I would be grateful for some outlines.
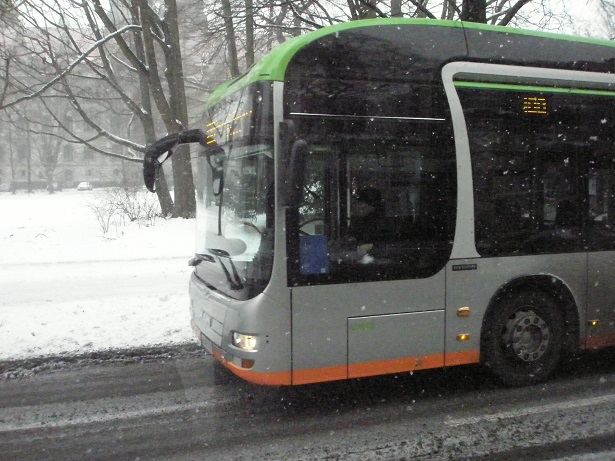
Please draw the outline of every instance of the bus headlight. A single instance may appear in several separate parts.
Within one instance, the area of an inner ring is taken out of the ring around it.
[[[232,334],[232,341],[234,346],[246,351],[256,351],[257,343],[257,339],[256,335],[245,334],[233,331]]]

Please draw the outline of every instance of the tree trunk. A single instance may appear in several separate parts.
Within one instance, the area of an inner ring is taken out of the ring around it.
[[[13,146],[12,131],[12,127],[10,124],[8,128],[9,156],[11,172],[11,179],[10,190],[13,195],[17,194],[16,193],[15,172],[15,162]]]
[[[380,0],[348,0],[348,4],[351,9],[351,16],[353,20],[370,19],[378,17],[378,12],[377,5]]]
[[[33,193],[32,186],[32,178],[31,151],[32,147],[30,126],[26,115],[26,138],[27,172],[27,187],[28,193]]]
[[[173,215],[173,206],[174,206],[167,183],[165,174],[163,169],[160,168],[158,177],[156,181],[156,192],[161,208],[161,212],[162,216],[167,217]]]
[[[232,11],[231,5],[229,0],[221,0],[224,19],[228,57],[228,65],[232,78],[239,76],[240,74],[238,59],[238,55],[236,42],[235,29],[233,24]]]
[[[138,73],[141,105],[144,112],[147,116],[140,119],[144,134],[144,138],[147,145],[153,144],[157,139],[154,124],[150,88],[148,78],[141,72]],[[173,212],[173,203],[166,179],[164,170],[160,168],[156,184],[156,193],[160,206],[162,216],[171,216]],[[133,33],[134,46],[136,55],[141,62],[146,62],[143,38],[140,31],[136,30]],[[130,5],[133,24],[140,24],[139,9],[134,3]]]
[[[463,0],[462,7],[461,16],[461,20],[465,21],[481,23],[487,23],[486,14],[486,0]]]
[[[391,0],[391,17],[403,17],[401,0]]]
[[[246,16],[246,68],[248,68],[254,64],[255,57],[254,42],[254,17],[253,0],[245,0]]]
[[[164,0],[167,10],[164,23],[167,29],[168,39],[165,44],[166,73],[169,89],[169,103],[176,127],[171,127],[173,132],[179,131],[188,127],[188,112],[186,99],[178,22],[177,7],[175,0]],[[193,217],[196,209],[195,191],[190,160],[190,149],[188,145],[179,147],[172,158],[174,189],[174,199],[173,216],[185,218]]]

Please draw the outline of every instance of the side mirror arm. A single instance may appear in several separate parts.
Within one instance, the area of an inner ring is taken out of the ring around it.
[[[205,133],[199,129],[185,130],[174,134],[168,135],[156,141],[146,149],[143,161],[143,177],[146,188],[151,192],[155,192],[155,183],[158,176],[161,165],[171,156],[179,145],[190,143],[197,143],[204,144],[206,137]]]

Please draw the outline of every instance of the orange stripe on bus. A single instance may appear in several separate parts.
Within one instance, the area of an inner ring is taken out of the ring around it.
[[[387,374],[398,373],[474,363],[480,362],[480,353],[477,349],[470,351],[420,356],[344,365],[297,370],[292,373],[288,371],[272,372],[260,372],[242,368],[230,362],[226,361],[218,351],[214,351],[214,357],[236,375],[249,382],[257,384],[277,386],[288,385],[298,385],[333,381],[354,378],[359,378]]]
[[[480,362],[480,350],[476,349],[478,350],[474,350],[459,352],[450,352],[446,354],[446,361],[445,366],[452,366],[469,364],[478,363]]]
[[[293,371],[293,384],[304,384],[373,376],[386,374],[407,372],[441,367],[476,363],[480,362],[480,350],[471,351],[429,355],[362,363],[337,366],[299,370]]]
[[[444,367],[444,354],[435,354],[433,355],[412,357],[371,362],[356,364],[350,364],[348,367],[349,378],[357,378],[385,374],[405,372],[424,369]]]
[[[257,372],[244,369],[228,361],[222,361],[223,365],[238,376],[247,381],[255,384],[276,386],[291,385],[291,371],[273,372]]]
[[[346,365],[324,367],[309,369],[297,370],[293,372],[293,384],[303,384],[323,382],[347,379],[348,377],[347,373],[348,371]]]
[[[615,335],[602,335],[598,336],[589,336],[586,341],[585,348],[588,349],[598,349],[615,345]]]

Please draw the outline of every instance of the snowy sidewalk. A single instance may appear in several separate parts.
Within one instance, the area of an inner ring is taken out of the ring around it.
[[[0,288],[0,361],[25,359],[32,357],[81,354],[112,349],[125,349],[179,344],[194,341],[189,322],[187,286],[191,270],[186,264],[193,252],[194,220],[160,220],[152,227],[139,226],[135,223],[117,227],[104,236],[87,204],[96,194],[67,191],[51,195],[41,192],[31,195],[0,194]]]

